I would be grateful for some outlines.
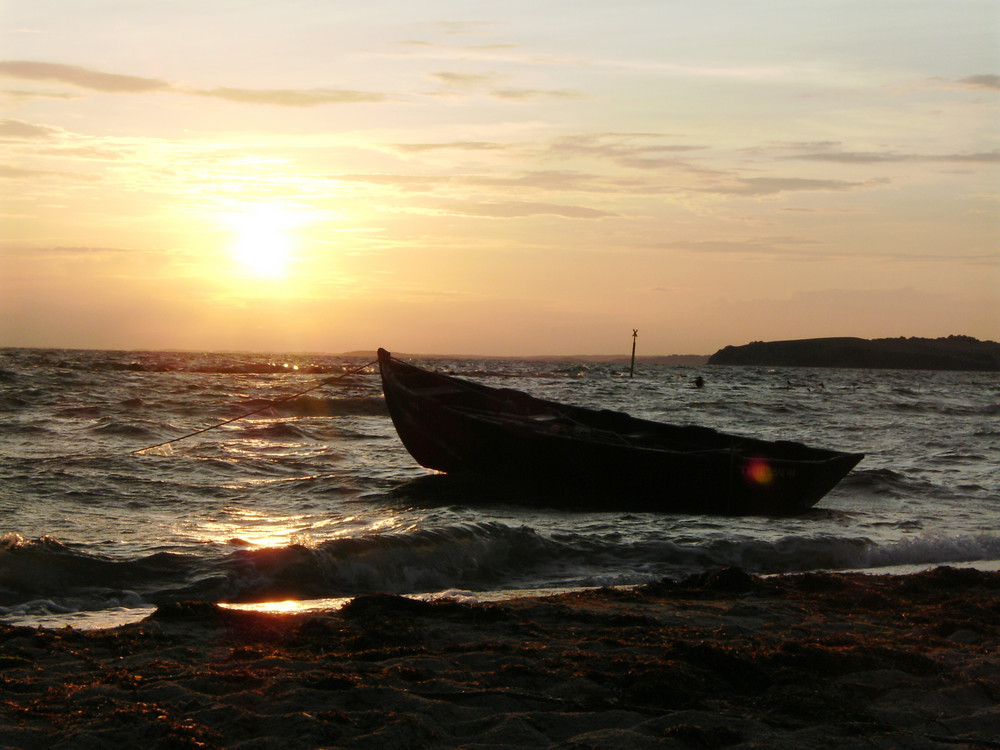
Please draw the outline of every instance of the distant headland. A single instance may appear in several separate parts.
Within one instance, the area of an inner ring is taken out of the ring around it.
[[[954,335],[943,338],[894,338],[866,339],[850,337],[821,338],[768,342],[758,341],[740,346],[727,346],[713,354],[707,362],[711,365],[731,365],[881,369],[903,369],[1000,371],[1000,343],[980,340],[968,336]]]

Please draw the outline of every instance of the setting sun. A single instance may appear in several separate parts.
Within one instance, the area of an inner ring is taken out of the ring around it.
[[[258,277],[277,278],[285,275],[292,251],[292,244],[290,233],[293,222],[291,216],[283,210],[271,207],[264,207],[232,215],[229,219],[237,234],[230,248],[230,253],[244,271]]]

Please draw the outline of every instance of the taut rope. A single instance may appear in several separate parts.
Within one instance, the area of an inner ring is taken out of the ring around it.
[[[155,445],[131,451],[128,455],[135,455],[171,444],[226,425],[269,409],[280,403],[292,400],[350,375],[357,374],[378,363],[378,359],[358,367],[344,372],[339,375],[325,379],[316,385],[294,394],[269,401],[261,407],[211,426],[197,430],[183,436],[162,442]]]

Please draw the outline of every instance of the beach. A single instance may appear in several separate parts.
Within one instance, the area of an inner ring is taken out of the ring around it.
[[[305,615],[269,614],[227,609],[205,602],[167,603],[142,622],[97,632],[0,626],[0,745],[14,748],[183,747],[225,748],[534,748],[759,747],[782,748],[1000,748],[1000,573],[943,567],[907,576],[821,572],[759,578],[733,567],[631,588],[607,588],[486,603],[422,600],[379,594],[356,597],[339,611]]]

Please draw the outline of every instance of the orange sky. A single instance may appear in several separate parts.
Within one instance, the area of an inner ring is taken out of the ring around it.
[[[452,2],[343,4],[323,1],[135,3],[43,0],[8,3],[0,17],[0,346],[342,351],[382,347],[411,352],[510,354],[627,353],[637,327],[640,353],[710,353],[729,343],[820,336],[973,336],[1000,341],[1000,11],[994,2],[649,2]]]

